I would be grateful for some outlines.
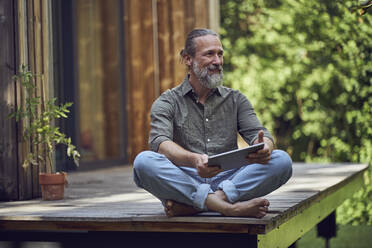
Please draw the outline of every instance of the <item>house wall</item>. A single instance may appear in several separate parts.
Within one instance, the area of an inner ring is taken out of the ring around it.
[[[188,32],[197,27],[207,27],[218,31],[219,11],[219,0],[213,0],[121,0],[117,0],[118,7],[122,8],[122,22],[124,42],[124,65],[125,88],[121,95],[125,95],[127,153],[130,164],[140,151],[148,149],[148,139],[150,118],[149,114],[152,103],[162,92],[177,85],[182,81],[186,74],[185,66],[180,63],[179,52],[183,47],[185,38]],[[53,1],[35,0],[0,0],[0,71],[0,111],[0,181],[0,200],[21,200],[34,198],[40,196],[40,188],[38,182],[38,173],[45,170],[45,165],[24,167],[22,164],[27,153],[31,151],[42,155],[44,150],[42,146],[31,145],[31,140],[25,140],[22,135],[22,125],[28,125],[28,122],[15,123],[15,121],[7,119],[7,115],[17,106],[23,106],[25,102],[25,94],[10,77],[16,73],[19,66],[23,64],[28,66],[31,71],[39,75],[35,82],[39,89],[36,93],[44,102],[54,95],[54,75],[57,70],[52,52],[58,48],[53,38]],[[118,135],[112,131],[117,124],[114,120],[118,118],[115,114],[116,109],[108,105],[112,99],[106,98],[102,102],[109,102],[102,108],[109,114],[110,122],[105,127],[106,133],[113,139],[117,139]],[[111,82],[117,81],[120,73],[116,74],[117,65],[106,64],[101,67],[107,80]],[[106,5],[98,0],[85,0],[98,2],[102,18],[115,22],[111,19],[110,13],[104,10]],[[104,31],[103,44],[111,44],[113,35],[109,29]],[[108,53],[102,54],[104,61],[106,54],[111,59],[117,51],[111,47],[102,46],[98,49],[106,49]],[[115,88],[109,85],[104,88],[107,97],[112,97],[115,92]],[[111,147],[104,146],[108,153],[113,152],[119,141],[115,140]]]
[[[0,134],[0,200],[14,200],[18,198],[17,171],[17,161],[16,124],[14,119],[8,119],[9,114],[15,101],[15,87],[11,79],[16,70],[15,49],[15,35],[16,16],[14,12],[15,8],[15,2],[11,1],[0,0],[0,54]]]
[[[148,140],[150,117],[149,113],[153,101],[164,91],[177,85],[182,81],[186,74],[185,66],[180,63],[179,51],[183,48],[185,39],[188,32],[197,27],[211,28],[218,32],[219,22],[219,1],[213,0],[197,0],[193,1],[187,0],[175,0],[171,1],[163,0],[143,1],[127,0],[124,6],[126,78],[127,92],[128,138],[128,154],[131,162],[140,151],[148,148]]]
[[[2,106],[6,107],[5,112],[1,111],[1,120],[5,128],[0,129],[2,139],[0,166],[2,172],[0,175],[0,200],[30,199],[40,196],[40,190],[38,182],[38,177],[39,171],[45,171],[45,166],[42,162],[37,166],[22,166],[25,156],[31,151],[41,155],[45,149],[39,145],[32,145],[32,137],[25,140],[21,131],[24,125],[29,125],[29,120],[16,123],[6,117],[16,107],[24,106],[26,97],[25,92],[11,78],[17,72],[20,65],[27,65],[32,72],[38,75],[34,83],[39,87],[33,93],[40,97],[43,102],[47,101],[50,97],[53,87],[53,63],[52,52],[53,42],[51,38],[51,6],[50,1],[45,1],[37,0],[33,1],[21,0],[16,1],[8,0],[0,0],[0,8],[6,18],[6,22],[1,24],[1,48],[6,56],[0,56],[5,60],[1,62],[1,79],[1,95]]]

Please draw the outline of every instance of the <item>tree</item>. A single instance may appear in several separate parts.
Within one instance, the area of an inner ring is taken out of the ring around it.
[[[372,158],[372,45],[370,37],[372,37],[372,17],[369,13],[362,16],[358,12],[352,11],[356,1],[261,0],[257,1],[240,0],[232,1],[221,0],[221,36],[225,52],[225,82],[231,87],[240,89],[252,102],[262,122],[271,129],[277,139],[277,147],[289,151],[294,161],[370,162]],[[364,204],[360,220],[372,222],[372,203],[367,202],[372,200],[372,185],[364,194]]]

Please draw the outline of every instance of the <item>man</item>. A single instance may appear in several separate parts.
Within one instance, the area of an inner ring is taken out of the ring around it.
[[[222,67],[223,63],[223,48],[218,36],[215,32],[207,29],[196,29],[188,34],[181,56],[189,71],[183,83],[176,87],[163,93],[153,104],[151,111],[151,128],[149,142],[152,151],[145,151],[136,156],[134,163],[134,180],[138,186],[144,188],[162,201],[167,216],[190,215],[203,211],[215,211],[227,216],[244,216],[260,218],[266,215],[269,205],[269,200],[260,197],[269,193],[281,186],[290,178],[292,171],[292,161],[285,151],[275,150],[272,136],[260,123],[250,103],[245,96],[236,90],[221,86],[223,77]],[[215,166],[208,166],[208,156],[232,150],[237,148],[237,132],[250,144],[264,142],[264,148],[253,154],[247,158],[247,165],[240,168],[224,171]]]

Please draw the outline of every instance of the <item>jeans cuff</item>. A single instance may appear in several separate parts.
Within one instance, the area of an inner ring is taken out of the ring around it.
[[[200,184],[197,189],[197,191],[192,195],[194,206],[204,211],[207,211],[205,204],[206,199],[209,193],[213,193],[212,189],[211,189],[209,184]]]
[[[237,201],[239,197],[239,193],[236,188],[234,184],[229,180],[224,180],[218,185],[218,189],[222,190],[225,194],[227,198],[227,200],[231,203],[233,203]]]

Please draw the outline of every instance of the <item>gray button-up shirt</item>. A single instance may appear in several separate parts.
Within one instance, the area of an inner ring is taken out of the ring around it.
[[[167,140],[171,140],[187,150],[198,153],[203,153],[208,155],[212,155],[232,150],[237,148],[237,132],[239,132],[243,138],[248,144],[252,144],[256,139],[259,130],[264,130],[265,136],[273,140],[271,135],[261,124],[257,117],[251,104],[245,96],[238,91],[222,86],[218,87],[210,93],[204,105],[199,102],[198,98],[186,77],[183,83],[172,89],[166,91],[153,103],[151,111],[151,127],[149,139],[150,148],[157,153],[160,144]]]

